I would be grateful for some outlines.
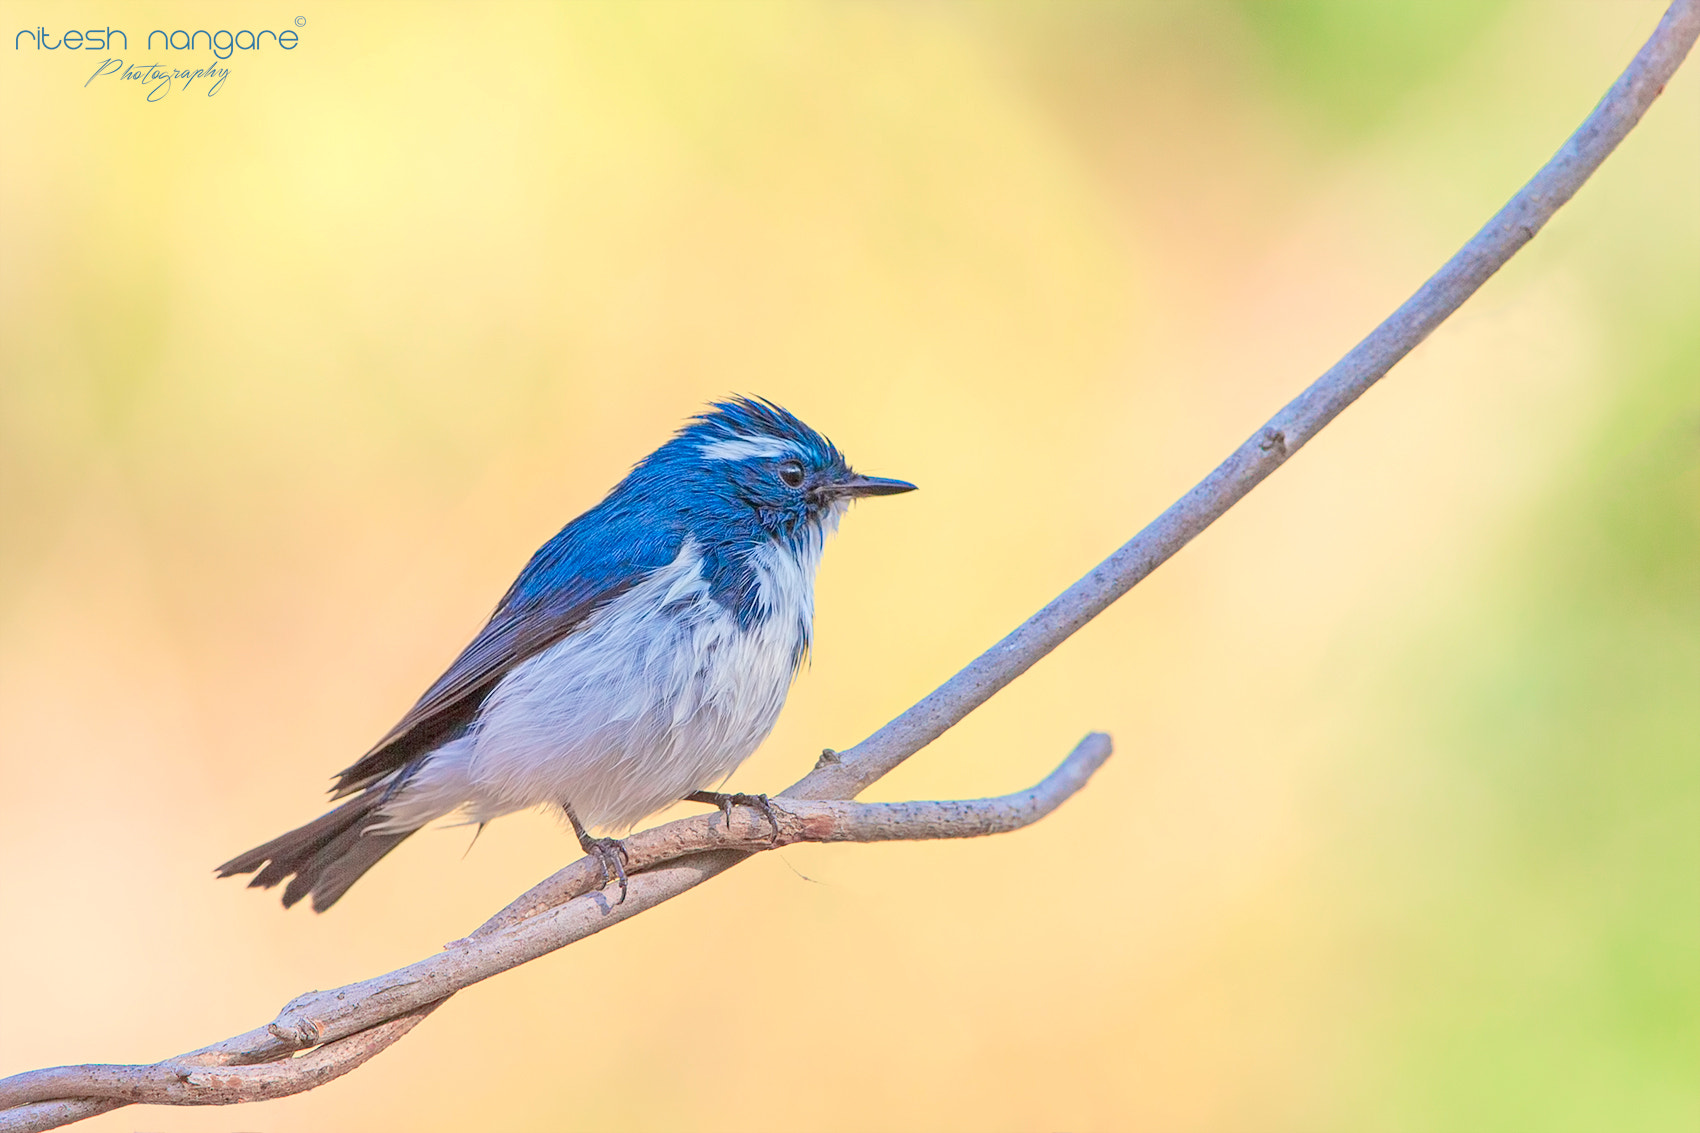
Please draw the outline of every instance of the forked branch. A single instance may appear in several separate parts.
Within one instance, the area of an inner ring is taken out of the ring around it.
[[[989,799],[876,804],[785,800],[773,805],[776,827],[750,808],[734,808],[729,822],[719,814],[693,815],[625,838],[631,882],[626,902],[609,902],[600,869],[584,857],[526,893],[473,933],[425,960],[360,983],[304,995],[288,1004],[275,1022],[211,1047],[151,1065],[84,1065],[35,1071],[0,1081],[0,1130],[47,1129],[125,1104],[216,1105],[271,1099],[311,1089],[354,1069],[402,1036],[456,991],[573,942],[654,905],[658,865],[720,854],[735,860],[763,850],[803,842],[867,842],[975,837],[1011,831],[1038,821],[1079,790],[1111,754],[1110,738],[1098,732],[1085,737],[1055,771],[1029,790]]]
[[[780,842],[970,836],[1032,823],[1078,788],[1109,754],[1108,738],[1090,735],[1057,771],[1029,793],[976,802],[866,805],[847,801],[964,718],[1163,563],[1283,463],[1431,333],[1537,233],[1635,126],[1700,37],[1700,0],[1675,0],[1635,59],[1554,157],[1453,257],[1394,313],[1171,507],[1078,582],[919,703],[844,754],[825,759],[780,797]],[[599,931],[690,889],[766,847],[767,823],[742,812],[729,828],[717,814],[682,820],[628,838],[632,875],[629,899],[614,905],[599,891],[601,875],[581,859],[534,888],[477,931],[425,961],[347,988],[299,997],[269,1026],[153,1066],[78,1066],[36,1071],[1,1081],[0,1133],[48,1129],[136,1101],[160,1104],[225,1104],[297,1093],[346,1073],[406,1033],[454,991]]]

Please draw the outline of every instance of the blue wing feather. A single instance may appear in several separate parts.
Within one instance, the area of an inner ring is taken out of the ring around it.
[[[370,785],[460,735],[470,726],[485,698],[514,666],[563,639],[593,613],[678,556],[686,533],[681,518],[657,516],[615,494],[572,522],[534,554],[494,611],[488,623],[406,715],[366,755],[340,773],[332,793],[338,798]]]

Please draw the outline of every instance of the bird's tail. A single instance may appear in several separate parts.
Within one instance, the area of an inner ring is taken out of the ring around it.
[[[381,789],[365,792],[307,824],[240,855],[216,868],[219,878],[257,872],[249,887],[271,888],[293,875],[281,898],[286,909],[310,894],[315,912],[323,912],[334,904],[356,880],[414,831],[369,832],[387,793]]]

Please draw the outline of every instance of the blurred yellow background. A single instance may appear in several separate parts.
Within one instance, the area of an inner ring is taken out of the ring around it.
[[[1653,29],[1661,3],[1208,1],[1184,4],[6,4],[3,30],[124,27],[135,64],[151,28],[298,28],[298,48],[236,55],[217,95],[92,80],[101,52],[0,50],[0,1074],[69,1061],[151,1061],[264,1023],[294,994],[372,975],[430,953],[579,852],[547,815],[420,834],[320,918],[210,876],[216,862],[321,812],[327,780],[385,731],[467,640],[529,553],[707,400],[734,391],[771,396],[835,439],[862,470],[917,480],[923,491],[850,514],[820,573],[817,650],[775,734],[732,785],[775,791],[921,696],[1153,517],[1408,294],[1558,146]],[[977,797],[1033,783],[1088,729],[1113,732],[1119,753],[1084,793],[1033,830],[976,843],[786,849],[611,932],[465,992],[374,1063],[317,1092],[240,1110],[123,1109],[87,1129],[1694,1130],[1700,1116],[1700,77],[1692,60],[1637,132],[1538,240],[1390,378],[1193,547],[869,797]]]

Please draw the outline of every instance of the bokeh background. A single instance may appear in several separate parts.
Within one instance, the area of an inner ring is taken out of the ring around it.
[[[326,780],[380,736],[469,637],[527,555],[707,399],[738,390],[774,397],[831,435],[864,470],[916,479],[924,491],[852,513],[820,572],[817,652],[775,734],[734,785],[775,791],[928,691],[1155,515],[1399,302],[1554,150],[1652,30],[1660,3],[1539,0],[1136,4],[6,4],[2,29],[122,26],[139,63],[146,29],[298,27],[299,48],[236,57],[217,96],[84,79],[105,54],[0,50],[0,1073],[65,1062],[153,1060],[263,1023],[292,995],[389,970],[452,940],[578,851],[549,816],[421,834],[321,918],[210,876],[216,862],[320,812]],[[1088,729],[1112,731],[1119,753],[1084,794],[1028,832],[976,843],[786,849],[633,922],[458,996],[398,1047],[326,1089],[239,1111],[122,1110],[89,1129],[1694,1130],[1700,1117],[1700,79],[1692,61],[1619,153],[1521,256],[1366,399],[1174,562],[869,797],[976,797],[1034,782]]]

